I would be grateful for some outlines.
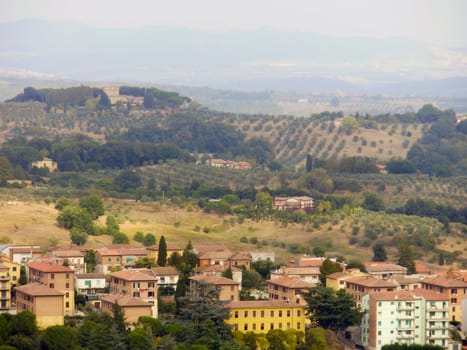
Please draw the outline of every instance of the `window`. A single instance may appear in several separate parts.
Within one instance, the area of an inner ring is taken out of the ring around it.
[[[457,294],[457,288],[453,288],[452,290],[451,288],[451,294]]]
[[[107,259],[108,262],[111,262],[112,260],[109,256]]]
[[[252,315],[255,319],[256,315],[256,311],[252,311]]]
[[[301,315],[301,310],[297,310],[297,316],[300,317]]]
[[[253,323],[252,325],[252,329],[255,330],[256,330],[256,323]]]
[[[270,316],[273,317],[274,317],[274,312],[272,309],[270,312]]]
[[[148,288],[154,288],[154,282],[148,282]]]
[[[154,292],[153,291],[149,291],[148,293],[148,297],[154,297]]]
[[[234,286],[231,286],[230,289],[232,291],[234,291]]]
[[[50,276],[50,279],[54,279],[54,273],[53,272]]]
[[[261,323],[260,328],[262,330],[264,330],[264,323]]]
[[[238,311],[235,311],[234,314],[234,318],[238,318]]]
[[[301,323],[299,322],[297,322],[297,329],[301,329]]]
[[[66,308],[69,308],[70,307],[70,303],[68,302],[66,302],[65,305]]]
[[[54,287],[54,283],[50,283],[49,286],[49,288],[53,289]]]
[[[244,316],[245,318],[248,317],[248,311],[244,311]]]
[[[274,328],[274,323],[270,323],[270,330],[273,330]]]
[[[290,329],[290,323],[288,321],[287,325],[287,329]]]
[[[66,292],[66,298],[69,298],[69,292]]]
[[[282,324],[283,323],[279,322],[278,327],[280,329],[282,329]]]
[[[282,310],[279,310],[279,317],[282,317]]]
[[[381,326],[382,325],[382,321],[378,321],[378,326]]]
[[[261,317],[264,318],[265,314],[265,312],[263,311],[261,311]]]
[[[287,310],[287,317],[290,317],[291,313],[290,314],[290,310]]]
[[[67,282],[66,285],[66,289],[69,289],[70,287],[70,283]]]
[[[244,324],[244,331],[247,331],[248,329],[248,324]]]
[[[70,277],[69,273],[66,273],[66,279],[69,279]]]

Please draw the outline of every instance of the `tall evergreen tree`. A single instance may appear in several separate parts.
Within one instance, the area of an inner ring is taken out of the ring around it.
[[[167,260],[167,247],[165,237],[162,235],[159,242],[158,257],[157,262],[158,266],[166,266]]]
[[[387,260],[387,256],[385,248],[383,243],[381,242],[377,242],[373,247],[373,256],[372,261],[379,262],[385,261]]]

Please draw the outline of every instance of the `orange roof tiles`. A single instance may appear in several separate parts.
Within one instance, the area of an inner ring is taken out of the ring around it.
[[[68,267],[50,262],[44,261],[35,261],[27,264],[28,268],[31,269],[43,272],[54,273],[75,273],[73,272],[75,271]]]
[[[32,283],[28,284],[16,287],[16,291],[19,292],[29,295],[34,296],[64,296],[64,293],[57,291],[57,290],[38,283]]]
[[[316,287],[316,284],[306,282],[298,278],[296,278],[284,277],[286,276],[266,281],[269,284],[277,285],[290,288],[297,289],[312,288]]]
[[[200,275],[196,276],[190,277],[190,281],[191,280],[199,282],[204,282],[209,284],[218,285],[239,285],[239,283],[231,279],[220,276],[211,276]]]
[[[149,274],[138,271],[122,270],[123,271],[119,271],[111,273],[111,277],[122,279],[129,281],[157,281],[157,279],[153,276]]]

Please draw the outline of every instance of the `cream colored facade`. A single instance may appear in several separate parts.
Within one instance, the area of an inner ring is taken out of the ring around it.
[[[45,328],[56,325],[64,325],[64,293],[58,291],[41,284],[35,283],[24,285],[16,288],[16,308],[17,312],[27,311],[35,313],[38,325],[41,328]]]
[[[362,298],[362,308],[366,312],[362,322],[362,344],[371,350],[380,350],[382,346],[395,343],[406,344],[425,344],[440,345],[447,349],[449,342],[449,302],[447,298],[439,293],[435,293],[424,290],[416,290],[412,291],[401,291],[388,293],[368,294]]]
[[[11,278],[9,274],[9,269],[6,265],[0,264],[0,312],[8,311],[11,305]]]
[[[232,326],[234,330],[244,332],[265,333],[274,329],[285,330],[292,329],[300,331],[305,331],[305,319],[306,306],[289,303],[282,301],[239,301],[226,304],[230,311],[230,316],[226,323]]]
[[[74,283],[74,271],[66,266],[60,265],[47,261],[29,262],[27,266],[28,270],[28,277],[29,283],[39,283],[64,294],[63,302],[65,315],[72,315],[75,309],[74,300],[75,288]]]

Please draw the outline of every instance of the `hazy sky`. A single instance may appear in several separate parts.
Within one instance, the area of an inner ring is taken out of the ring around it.
[[[431,43],[467,47],[467,1],[463,0],[232,0],[79,0],[0,0],[0,22],[30,18],[35,18],[59,21],[72,21],[91,25],[119,27],[164,26],[217,30],[250,29],[266,27],[296,31],[306,31],[337,36],[403,37],[422,40]]]

